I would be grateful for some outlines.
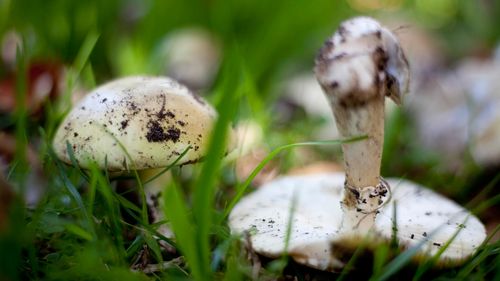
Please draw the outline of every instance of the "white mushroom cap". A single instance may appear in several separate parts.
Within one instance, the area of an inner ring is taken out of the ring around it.
[[[182,159],[182,163],[195,162],[203,156],[203,148],[208,139],[212,125],[216,117],[216,112],[200,97],[189,91],[186,87],[167,77],[132,76],[116,80],[99,87],[90,93],[75,106],[62,123],[56,133],[53,144],[57,156],[67,163],[71,163],[66,147],[66,141],[73,147],[74,155],[80,166],[88,167],[90,161],[94,161],[102,168],[106,168],[111,171],[122,171],[132,169],[144,169],[167,166],[174,161],[190,146],[192,147]]]
[[[322,174],[282,177],[266,184],[253,193],[242,199],[235,207],[229,217],[229,224],[233,233],[240,234],[248,230],[253,249],[260,254],[271,257],[276,257],[284,254],[286,234],[293,198],[296,200],[293,216],[288,249],[289,255],[298,262],[323,270],[341,267],[342,263],[331,249],[331,244],[351,245],[360,240],[359,233],[343,233],[339,231],[343,214],[340,202],[343,196],[345,174],[341,173]],[[373,245],[382,241],[390,241],[393,234],[393,209],[396,205],[397,233],[398,241],[403,248],[415,246],[421,241],[425,241],[419,252],[420,256],[434,255],[459,230],[458,234],[438,260],[443,264],[460,262],[472,254],[486,238],[485,228],[479,220],[454,202],[430,190],[409,181],[389,178],[388,183],[392,186],[392,200],[380,209],[371,233],[368,237]]]
[[[372,18],[366,17],[355,17],[342,23],[332,37],[325,42],[316,59],[315,73],[328,98],[334,103],[338,101],[349,104],[367,103],[376,96],[384,94],[397,103],[401,103],[402,95],[408,90],[409,82],[409,68],[407,60],[395,35]],[[381,86],[386,89],[380,91]]]

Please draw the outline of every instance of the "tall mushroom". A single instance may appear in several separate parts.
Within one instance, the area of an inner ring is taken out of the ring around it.
[[[346,191],[343,203],[345,213],[344,226],[347,230],[358,228],[368,230],[373,224],[376,216],[376,212],[389,196],[389,186],[380,176],[381,159],[384,139],[384,100],[387,95],[398,104],[401,102],[401,96],[408,87],[409,72],[407,61],[397,39],[391,32],[372,19],[365,17],[359,17],[342,23],[335,34],[327,41],[317,57],[315,70],[316,76],[331,105],[340,134],[344,137],[349,137],[366,135],[368,139],[357,142],[342,145],[346,175],[345,187]]]
[[[215,110],[204,100],[176,81],[166,77],[131,76],[112,81],[97,88],[90,93],[77,104],[63,121],[55,135],[53,145],[56,155],[63,161],[72,164],[67,148],[67,142],[71,145],[77,164],[84,168],[89,168],[92,162],[97,164],[100,168],[113,172],[124,172],[166,167],[172,164],[183,152],[187,151],[178,164],[186,164],[195,162],[202,158],[216,114]],[[152,213],[158,216],[152,219],[155,223],[164,219],[156,209],[154,202],[158,202],[158,191],[145,188],[147,199],[151,204]]]
[[[318,269],[329,270],[344,266],[341,254],[335,250],[340,246],[348,250],[359,246],[362,237],[371,244],[397,241],[402,248],[415,247],[418,258],[439,254],[438,262],[443,265],[453,265],[461,262],[474,253],[486,237],[484,225],[473,215],[454,202],[420,185],[401,179],[381,179],[380,174],[380,160],[382,152],[384,119],[384,99],[387,95],[399,104],[402,94],[408,86],[408,65],[395,37],[371,18],[361,17],[343,22],[334,36],[326,42],[316,61],[316,75],[330,102],[341,134],[346,137],[366,135],[366,140],[343,144],[346,173],[330,173],[284,176],[263,185],[255,192],[244,197],[234,208],[229,217],[229,226],[234,234],[248,233],[253,250],[263,255],[276,257],[286,253],[298,262]]]

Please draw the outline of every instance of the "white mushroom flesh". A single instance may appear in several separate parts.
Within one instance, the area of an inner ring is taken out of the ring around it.
[[[255,192],[242,199],[235,207],[229,217],[229,224],[233,233],[238,234],[248,232],[253,250],[265,256],[276,257],[285,253],[285,245],[289,216],[293,216],[287,253],[295,260],[311,267],[324,270],[338,268],[343,265],[336,253],[331,250],[332,243],[348,245],[350,240],[363,238],[359,232],[344,233],[339,231],[343,213],[340,202],[343,197],[345,173],[329,173],[311,175],[282,177],[261,187]],[[372,244],[391,240],[393,233],[394,206],[396,206],[397,238],[402,248],[417,246],[420,241],[424,241],[418,252],[419,257],[436,254],[452,237],[458,230],[458,234],[440,257],[438,261],[445,265],[457,263],[468,257],[479,247],[486,237],[485,228],[478,219],[456,203],[430,190],[409,181],[389,178],[388,183],[392,186],[392,200],[381,208],[374,225],[373,232],[367,233]],[[295,198],[294,213],[290,213]]]

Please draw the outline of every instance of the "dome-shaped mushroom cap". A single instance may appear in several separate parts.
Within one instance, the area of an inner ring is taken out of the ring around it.
[[[333,96],[328,98],[350,104],[355,103],[365,103],[376,95],[383,94],[391,98],[397,104],[401,103],[402,95],[408,90],[409,78],[409,65],[398,40],[392,32],[381,25],[373,19],[368,17],[357,17],[343,22],[331,38],[327,40],[317,56],[315,66],[315,74],[322,87],[332,92]],[[380,91],[380,86],[385,87],[385,91]]]
[[[235,207],[229,216],[229,225],[233,233],[249,232],[253,250],[266,256],[275,257],[284,254],[286,234],[293,198],[296,198],[288,249],[288,254],[298,262],[323,270],[341,267],[342,265],[331,246],[334,243],[348,247],[355,246],[363,240],[358,232],[346,233],[341,231],[343,213],[340,202],[343,196],[345,174],[341,173],[319,174],[281,177],[260,187],[257,191],[243,198]],[[372,244],[392,240],[394,214],[396,214],[397,240],[404,249],[421,244],[417,256],[435,255],[458,231],[457,235],[438,259],[442,265],[458,263],[473,254],[486,237],[485,228],[478,219],[456,203],[430,190],[409,181],[398,179],[390,179],[386,181],[392,186],[392,199],[380,209],[376,219],[372,235],[368,237]],[[396,212],[392,211],[396,205]]]
[[[131,169],[143,169],[167,166],[177,159],[190,145],[191,148],[178,164],[196,161],[202,157],[203,150],[209,137],[211,128],[217,113],[200,97],[189,91],[186,87],[167,77],[132,76],[112,81],[99,87],[90,93],[75,106],[62,123],[56,133],[53,143],[54,149],[58,157],[67,163],[71,163],[66,147],[67,141],[72,146],[75,157],[81,167],[88,167],[90,161],[94,161],[102,168],[106,168],[111,171],[121,171]]]

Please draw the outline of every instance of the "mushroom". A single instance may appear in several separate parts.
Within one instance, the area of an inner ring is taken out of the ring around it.
[[[143,170],[170,166],[184,153],[178,164],[181,165],[196,162],[202,158],[212,125],[216,117],[216,112],[207,102],[174,80],[164,77],[131,76],[112,81],[97,88],[76,104],[57,130],[53,142],[54,151],[62,161],[71,164],[71,159],[67,149],[68,142],[71,146],[76,161],[81,168],[89,168],[92,163],[96,163],[100,168],[113,172],[125,173],[134,170]],[[147,202],[155,202],[159,194],[156,188],[146,189]],[[164,218],[160,216],[152,219],[157,222]],[[155,207],[152,203],[153,213],[162,214],[154,211]]]
[[[300,175],[283,176],[262,186],[255,192],[243,198],[232,211],[229,218],[229,224],[233,233],[249,233],[252,250],[262,255],[274,258],[286,253],[299,263],[321,270],[334,270],[343,267],[346,261],[342,257],[345,251],[354,251],[364,238],[355,233],[347,233],[342,229],[343,211],[339,203],[343,196],[345,173],[334,172]],[[415,259],[423,258],[434,255],[452,239],[438,261],[442,266],[458,264],[475,252],[485,238],[485,228],[478,219],[454,202],[430,190],[409,181],[398,179],[387,179],[387,183],[393,188],[391,201],[380,209],[370,233],[366,237],[368,246],[373,249],[380,243],[389,243],[395,234],[399,245],[403,248],[419,247]],[[286,240],[289,223],[291,223],[288,243]],[[335,250],[342,247],[342,252]],[[397,229],[395,233],[393,226]]]
[[[426,257],[437,253],[446,243],[451,242],[438,259],[443,264],[454,264],[462,261],[476,250],[486,237],[485,228],[477,218],[451,200],[409,181],[398,179],[383,180],[380,176],[384,121],[384,99],[387,95],[397,103],[402,101],[401,95],[408,87],[409,70],[404,54],[393,34],[373,19],[365,17],[359,17],[343,22],[332,38],[327,41],[317,57],[315,70],[317,78],[330,103],[341,135],[346,138],[365,135],[367,139],[343,144],[345,173],[322,173],[281,177],[260,187],[258,191],[242,199],[233,209],[228,220],[233,233],[249,232],[251,245],[256,252],[273,257],[287,253],[298,262],[320,269],[333,269],[343,266],[340,252],[335,250],[339,248],[353,249],[364,239],[373,244],[390,240],[395,236],[401,248],[417,247],[418,256]]]
[[[345,211],[344,227],[348,229],[358,228],[368,230],[375,220],[376,212],[385,202],[389,197],[389,187],[380,176],[380,169],[383,144],[385,96],[389,97],[397,103],[401,103],[401,93],[407,90],[409,73],[408,64],[399,43],[393,34],[373,19],[365,17],[359,17],[342,23],[335,34],[327,41],[317,57],[315,70],[316,76],[331,105],[340,134],[344,137],[366,135],[368,139],[357,142],[342,145],[346,172],[345,193],[343,204]]]

